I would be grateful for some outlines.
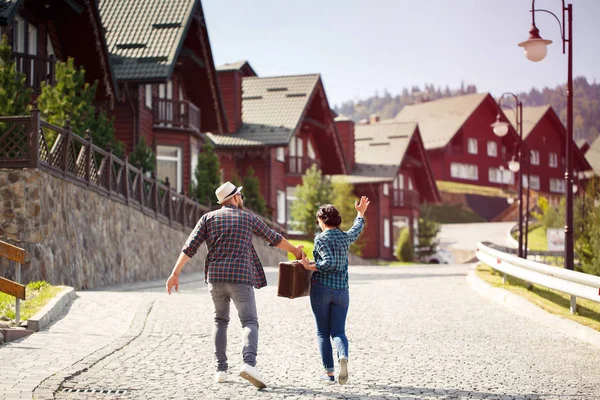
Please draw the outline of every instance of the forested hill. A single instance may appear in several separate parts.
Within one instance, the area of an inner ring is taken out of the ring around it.
[[[372,114],[378,114],[382,120],[393,118],[406,105],[412,104],[423,101],[428,101],[477,92],[476,85],[463,85],[458,89],[450,89],[447,85],[444,89],[427,84],[422,90],[419,86],[414,86],[410,89],[404,88],[401,94],[393,95],[386,91],[381,95],[377,94],[369,98],[357,102],[351,101],[344,102],[341,106],[333,108],[338,113],[348,116],[357,121],[367,118]],[[600,133],[600,84],[595,82],[589,83],[585,77],[579,77],[574,80],[574,134],[575,140],[583,139],[591,143]],[[523,101],[524,106],[536,106],[550,104],[566,126],[566,85],[552,88],[545,87],[541,91],[535,88],[526,93],[517,93],[519,99]]]

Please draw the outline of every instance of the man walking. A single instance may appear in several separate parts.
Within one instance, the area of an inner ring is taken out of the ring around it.
[[[217,369],[215,380],[219,383],[226,382],[228,366],[226,352],[230,305],[230,301],[233,300],[243,328],[243,366],[238,374],[258,388],[265,388],[266,384],[256,367],[256,361],[258,338],[258,322],[254,288],[261,288],[267,285],[265,274],[252,242],[253,235],[260,236],[271,245],[292,253],[299,260],[302,256],[302,246],[295,247],[279,234],[271,229],[259,218],[253,214],[242,211],[244,198],[241,192],[242,188],[226,182],[215,191],[218,201],[223,207],[202,216],[184,246],[180,255],[166,284],[167,291],[170,295],[173,287],[178,291],[179,275],[184,266],[195,254],[202,243],[206,242],[208,250],[205,262],[205,280],[209,285],[209,290],[214,304],[215,312],[213,331]]]

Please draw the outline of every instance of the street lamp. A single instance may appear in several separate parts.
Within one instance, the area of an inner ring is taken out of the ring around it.
[[[509,169],[514,173],[518,172],[520,169],[520,164],[523,160],[523,128],[522,103],[515,94],[508,92],[502,94],[498,101],[498,108],[499,110],[496,121],[490,125],[493,129],[494,133],[499,137],[504,137],[508,132],[509,123],[500,121],[500,111],[502,108],[502,102],[505,96],[511,96],[515,99],[516,107],[513,109],[512,107],[504,106],[511,109],[516,113],[517,129],[519,137],[518,148],[518,156],[519,160],[515,159],[514,154],[512,159],[508,164]],[[519,175],[518,190],[518,195],[517,199],[518,203],[518,224],[519,228],[518,249],[517,253],[518,257],[523,257],[523,205],[522,198],[523,186],[522,171]]]
[[[567,129],[565,187],[566,204],[565,231],[565,249],[564,268],[574,270],[574,250],[573,227],[573,191],[569,189],[572,187],[573,131],[573,88],[572,65],[573,56],[572,47],[572,3],[565,7],[565,0],[562,0],[562,23],[554,13],[544,9],[535,10],[535,0],[532,0],[532,26],[529,39],[519,44],[523,48],[528,59],[536,62],[542,60],[546,54],[546,46],[552,42],[541,38],[538,30],[535,24],[535,11],[544,12],[553,15],[558,22],[561,30],[561,36],[563,47],[563,55],[565,52],[566,44],[569,43],[568,50],[567,115]],[[568,21],[568,37],[566,36],[565,31],[567,27],[565,22]],[[568,15],[565,20],[565,13]]]

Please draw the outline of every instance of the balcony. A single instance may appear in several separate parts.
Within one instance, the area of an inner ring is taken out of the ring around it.
[[[200,133],[200,109],[187,100],[181,101],[167,99],[153,98],[153,121],[154,127],[173,129],[191,130]]]
[[[304,175],[305,172],[315,164],[320,168],[319,162],[313,159],[303,156],[288,156],[286,162],[286,173],[292,175]]]
[[[392,207],[419,209],[419,193],[413,190],[394,189],[392,192]]]
[[[14,52],[13,55],[14,56],[17,70],[25,75],[26,79],[26,85],[34,90],[35,93],[40,93],[42,81],[49,85],[54,85],[55,81],[55,71],[56,59],[53,55],[49,57]]]

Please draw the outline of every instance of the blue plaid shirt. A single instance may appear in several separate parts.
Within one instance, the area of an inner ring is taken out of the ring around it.
[[[267,285],[266,279],[262,265],[252,243],[252,238],[254,234],[263,238],[272,246],[277,246],[282,241],[282,236],[268,227],[261,219],[232,205],[228,205],[203,215],[190,235],[182,251],[190,258],[194,256],[202,243],[206,242],[208,251],[205,263],[205,282],[224,282],[246,284],[259,288]]]
[[[364,227],[364,218],[358,216],[354,221],[353,225],[349,230],[345,232],[339,229],[332,229],[322,232],[315,238],[313,255],[317,270],[313,275],[313,280],[335,289],[348,289],[348,251],[350,244],[357,240]]]

